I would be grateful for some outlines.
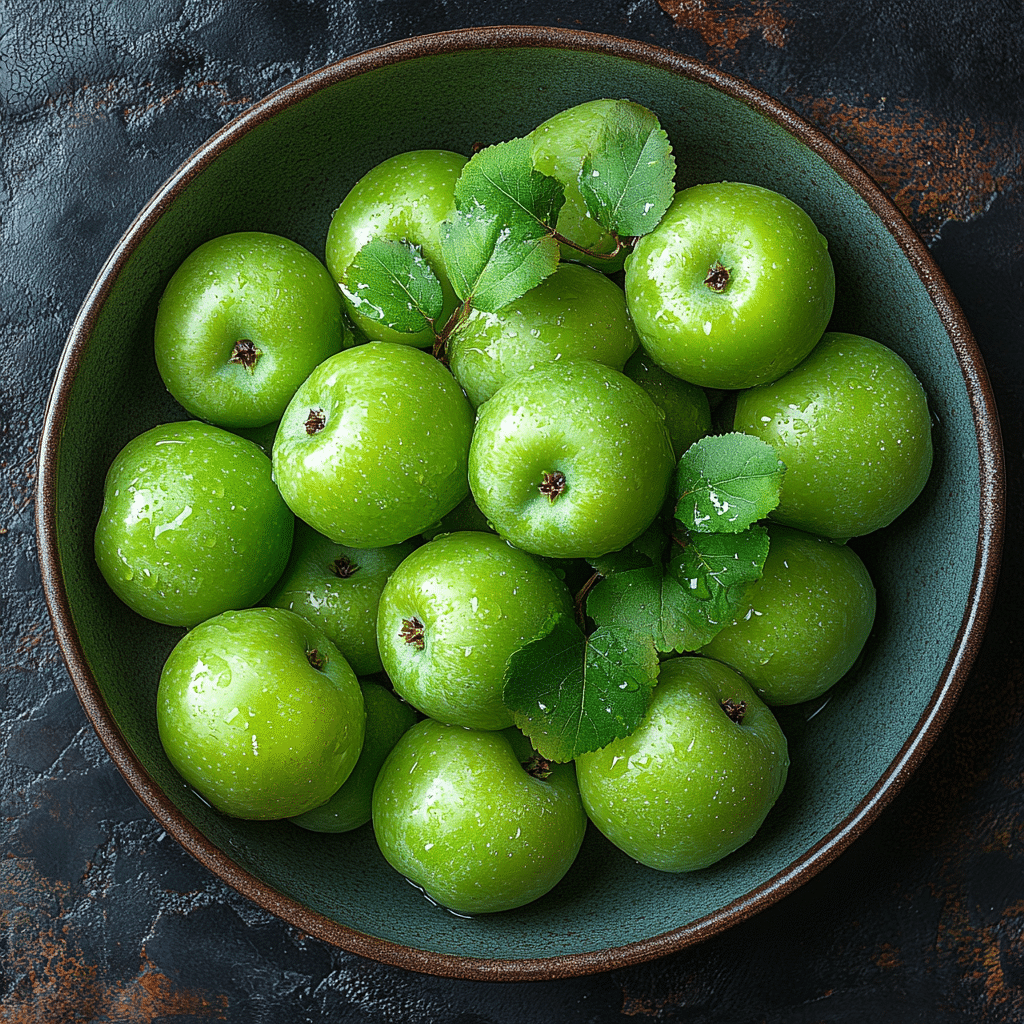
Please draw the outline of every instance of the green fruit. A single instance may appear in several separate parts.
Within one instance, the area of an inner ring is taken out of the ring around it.
[[[562,264],[556,272],[518,299],[495,314],[474,309],[449,340],[448,356],[451,369],[475,407],[490,398],[504,383],[538,364],[563,360],[588,359],[620,369],[637,347],[638,339],[627,314],[624,293],[619,286],[601,274],[580,265]]]
[[[624,368],[624,373],[641,386],[659,409],[663,412],[674,454],[677,460],[695,442],[710,432],[712,419],[708,398],[703,389],[680,379],[662,369],[641,349],[629,358]]]
[[[335,542],[356,548],[387,547],[415,536],[453,509],[467,495],[467,461],[474,412],[453,377],[435,358],[409,346],[374,342],[344,351],[323,362],[299,389],[282,418],[273,453],[274,477],[285,501],[302,520]]]
[[[316,365],[342,348],[347,341],[340,294],[326,269],[310,252],[289,239],[261,232],[239,232],[211,239],[188,256],[171,278],[161,298],[155,325],[155,352],[158,369],[169,391],[190,415],[230,428],[257,428],[278,420],[295,391]]]
[[[272,482],[270,461],[255,444],[219,428],[193,420],[156,426],[131,440],[116,457],[106,475],[103,504],[95,534],[95,557],[102,574],[116,595],[136,613],[167,625],[192,626],[223,611],[253,605],[265,595],[284,569],[292,542],[294,519]]]
[[[931,424],[926,396],[914,373],[899,355],[880,343],[851,334],[827,333],[808,358],[782,379],[738,395],[733,429],[756,436],[773,446],[787,468],[781,501],[770,517],[783,524],[834,539],[861,536],[888,525],[910,505],[925,486],[932,464]]]
[[[751,840],[783,789],[789,764],[786,739],[770,710],[732,669],[704,657],[678,657],[663,662],[650,706],[640,726],[630,735],[576,759],[579,786],[587,814],[604,835],[629,856],[650,867],[669,872],[691,871],[711,865]]]
[[[371,820],[371,805],[373,788],[382,765],[399,738],[418,720],[413,707],[396,698],[386,687],[363,679],[360,683],[366,710],[366,725],[362,750],[353,770],[337,792],[325,803],[290,819],[293,823],[311,831],[333,833],[347,832],[360,827]]]
[[[372,239],[382,238],[407,241],[418,246],[441,283],[445,299],[439,322],[443,324],[454,310],[457,301],[444,269],[439,240],[439,226],[453,212],[455,184],[467,159],[459,154],[436,150],[422,150],[398,154],[373,167],[353,186],[333,215],[326,242],[326,263],[334,279],[341,287],[347,310],[355,325],[368,339],[424,347],[433,344],[434,336],[429,330],[408,334],[397,332],[362,312],[361,282],[349,275],[349,268],[360,249]]]
[[[227,815],[252,819],[274,819],[297,815],[325,802],[346,780],[356,764],[363,743],[365,723],[364,701],[354,672],[320,630],[294,613],[274,608],[253,608],[227,612],[197,625],[174,647],[163,668],[157,694],[157,721],[160,738],[171,764],[204,799]]]
[[[355,549],[336,544],[299,520],[289,563],[279,581],[265,599],[264,604],[288,609],[319,625],[349,663],[358,676],[372,675],[383,669],[377,647],[376,624],[378,603],[388,577],[416,546],[413,541],[388,547]]]
[[[397,743],[381,770],[374,790],[372,818],[376,838],[386,861],[440,905],[464,914],[491,913],[523,906],[550,891],[572,865],[582,842],[587,824],[571,764],[560,765],[544,763],[518,731],[484,732],[445,725],[427,719],[410,728]]]
[[[775,380],[802,361],[822,335],[832,312],[835,289],[834,273],[826,242],[806,213],[786,197],[754,185],[724,182],[695,186],[678,193],[658,227],[640,240],[626,263],[625,287],[629,309],[645,350],[666,371],[702,387],[740,389]]]
[[[543,364],[510,381],[479,409],[468,464],[473,498],[500,535],[527,552],[557,558],[596,557],[622,548],[647,529],[661,508],[675,463],[663,416],[641,387],[618,371],[587,360]]]
[[[701,652],[738,670],[767,704],[775,706],[800,703],[818,697],[843,677],[856,661],[870,633],[876,610],[875,590],[864,564],[854,550],[822,538],[776,525],[769,526],[770,548],[761,580],[747,585],[733,620]]]
[[[502,729],[512,725],[515,718],[502,702],[504,664],[514,652],[541,633],[552,616],[572,616],[572,596],[549,567],[490,533],[465,532],[442,535],[418,548],[391,575],[381,597],[377,623],[377,640],[384,666],[398,693],[416,708],[438,721],[484,730]]]

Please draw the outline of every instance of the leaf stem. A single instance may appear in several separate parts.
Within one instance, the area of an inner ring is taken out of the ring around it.
[[[622,238],[615,234],[611,233],[616,242],[615,248],[610,253],[602,253],[587,248],[575,242],[551,228],[551,235],[557,242],[585,255],[600,260],[611,260],[618,256],[624,248],[634,246],[639,236]]]
[[[447,343],[451,335],[455,330],[468,316],[472,306],[472,300],[470,296],[458,304],[440,331],[436,331],[433,320],[430,324],[435,336],[435,342],[432,349],[432,355],[446,366],[448,365],[446,350]]]
[[[574,617],[581,630],[586,634],[586,614],[585,607],[588,595],[595,585],[605,577],[602,573],[595,571],[584,583],[574,598]]]

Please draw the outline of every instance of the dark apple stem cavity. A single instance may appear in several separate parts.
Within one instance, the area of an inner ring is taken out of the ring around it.
[[[745,714],[747,705],[745,701],[734,702],[731,698],[726,698],[721,701],[721,706],[723,710],[730,719],[737,724],[740,724]]]
[[[316,650],[318,649],[314,648],[306,652],[306,656],[307,660],[311,666],[318,671],[323,671],[328,660]]]
[[[528,774],[535,778],[543,780],[548,778],[552,772],[552,766],[550,762],[539,754],[535,752],[528,760],[521,762],[524,769]]]
[[[408,644],[412,645],[418,650],[423,650],[425,646],[424,624],[418,618],[414,617],[410,619],[403,619],[403,623],[402,628],[399,632],[399,636]]]
[[[334,560],[329,567],[332,574],[341,579],[347,579],[351,577],[359,570],[359,566],[347,557],[343,555]]]
[[[566,477],[562,472],[557,471],[543,473],[542,480],[538,487],[540,493],[548,497],[549,503],[553,503],[566,489]]]
[[[310,409],[309,414],[304,424],[307,435],[313,436],[323,430],[326,424],[326,418],[323,409]]]
[[[709,289],[717,293],[723,292],[726,288],[730,279],[730,270],[717,261],[710,267],[704,283]]]
[[[254,372],[256,364],[262,353],[250,339],[240,339],[234,345],[229,359],[230,363],[244,366],[250,373]]]

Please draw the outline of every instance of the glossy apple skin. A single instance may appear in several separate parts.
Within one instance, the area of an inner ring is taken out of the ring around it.
[[[440,905],[465,915],[498,912],[525,905],[550,891],[571,867],[584,837],[586,822],[572,764],[553,764],[546,780],[532,777],[522,766],[534,753],[519,731],[485,732],[444,725],[427,718],[408,730],[397,743],[380,772],[373,794],[373,827],[381,851],[390,864]]]
[[[505,382],[538,364],[563,360],[589,359],[621,370],[638,345],[636,333],[629,318],[622,289],[604,275],[580,265],[565,263],[536,287],[495,314],[474,309],[454,333],[448,345],[449,366],[475,408],[491,397]]]
[[[834,271],[825,240],[806,213],[786,197],[752,184],[725,182],[695,186],[678,193],[656,229],[641,239],[626,263],[625,289],[630,312],[645,350],[665,371],[704,388],[741,389],[775,380],[798,364],[812,349],[828,325],[835,297]],[[723,290],[717,292],[704,283],[710,269],[718,263],[728,269],[730,277]]]
[[[333,215],[326,242],[326,264],[335,281],[341,286],[347,310],[357,329],[369,339],[425,347],[433,344],[434,336],[429,330],[408,334],[397,332],[360,312],[357,280],[347,281],[348,268],[361,248],[373,238],[405,240],[421,247],[424,256],[441,283],[445,298],[444,310],[439,320],[442,325],[454,310],[457,300],[445,273],[440,247],[440,225],[453,211],[455,184],[468,158],[460,154],[438,150],[418,150],[395,155],[370,170],[352,187]]]
[[[255,444],[217,427],[193,420],[157,426],[131,440],[115,458],[106,475],[103,503],[95,533],[95,557],[101,572],[115,594],[137,614],[173,626],[191,626],[228,609],[255,605],[278,579],[288,560],[295,521],[273,483],[270,460]]]
[[[528,137],[532,143],[531,155],[535,169],[561,182],[565,190],[565,201],[558,217],[556,229],[560,234],[588,250],[598,253],[612,253],[616,244],[613,236],[590,215],[578,185],[578,176],[584,157],[596,141],[614,105],[614,100],[600,99],[583,103],[559,112],[536,127]],[[612,273],[621,270],[627,249],[611,259],[594,258],[563,244],[561,248],[562,259],[579,261],[604,273]]]
[[[398,740],[418,719],[416,711],[381,684],[367,680],[360,680],[366,715],[365,733],[361,753],[351,773],[338,790],[325,803],[292,818],[293,823],[311,831],[334,833],[348,832],[371,821],[371,805],[373,788],[384,761]]]
[[[623,368],[624,373],[642,387],[658,408],[662,410],[675,457],[677,461],[691,445],[710,432],[712,421],[709,399],[703,389],[680,379],[664,370],[642,349],[632,355]]]
[[[318,624],[359,676],[372,675],[383,670],[376,642],[376,619],[380,597],[389,576],[415,547],[415,542],[407,542],[387,547],[358,549],[336,544],[301,521],[296,522],[295,538],[287,567],[263,603],[269,606],[287,608]]]
[[[770,548],[761,580],[748,584],[734,619],[701,652],[738,670],[769,706],[797,704],[818,697],[842,678],[855,663],[871,632],[876,610],[876,591],[862,560],[850,547],[773,523],[769,526]]]
[[[167,388],[190,415],[229,428],[256,428],[278,420],[295,391],[316,365],[352,341],[342,316],[342,300],[328,271],[307,249],[284,237],[260,232],[238,232],[212,239],[190,254],[173,275],[161,298],[156,318],[154,340],[157,366]],[[259,354],[252,368],[231,360],[237,341],[252,341]]]
[[[737,395],[733,429],[759,437],[774,447],[787,468],[780,503],[770,517],[777,522],[834,539],[861,536],[888,525],[916,499],[929,477],[933,456],[930,415],[926,395],[910,367],[891,349],[875,341],[851,334],[828,333],[806,360],[779,381]]]
[[[537,636],[551,617],[573,615],[571,593],[547,565],[491,533],[461,532],[439,536],[410,554],[389,578],[381,596],[377,622],[377,641],[384,667],[398,694],[423,713],[446,723],[489,731],[511,727],[515,718],[502,702],[503,673],[508,657]],[[422,638],[410,643],[405,622],[421,624]]]
[[[227,612],[197,625],[172,649],[161,674],[157,698],[157,721],[160,739],[172,764],[192,788],[223,813],[247,819],[275,819],[296,815],[324,803],[350,775],[361,752],[365,727],[365,710],[360,686],[350,667],[317,627],[291,612],[274,608],[253,608]],[[307,654],[315,650],[323,667],[316,669]]]
[[[787,741],[771,711],[733,669],[706,658],[686,656],[663,661],[649,709],[640,725],[632,734],[576,759],[581,796],[590,819],[611,842],[640,863],[666,872],[685,872],[711,865],[752,839],[784,787],[789,763]],[[741,723],[734,722],[721,707],[723,699],[747,703]]]
[[[384,547],[405,541],[439,520],[466,496],[468,450],[473,427],[473,412],[459,385],[445,368],[429,354],[405,345],[370,343],[346,350],[323,362],[301,386],[283,416],[273,448],[274,477],[285,500],[299,518],[335,542],[354,548]],[[310,432],[310,413],[316,413],[323,426]]]
[[[660,510],[675,463],[664,417],[641,387],[617,370],[587,360],[544,364],[513,379],[479,408],[468,464],[473,498],[500,535],[525,551],[556,558],[596,557],[623,548],[646,529]],[[546,473],[564,475],[565,488],[553,501],[539,489]]]

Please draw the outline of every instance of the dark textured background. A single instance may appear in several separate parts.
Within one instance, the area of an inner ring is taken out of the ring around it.
[[[1024,759],[1019,607],[1022,404],[1024,377],[1024,10],[1019,0],[648,0],[540,3],[355,0],[112,2],[0,0],[0,705],[0,1020],[7,1022],[368,1022],[435,1021],[454,1024],[531,1021],[824,1022],[1024,1021]],[[248,104],[302,73],[368,47],[424,31],[513,22],[577,27],[650,41],[736,74],[790,105],[848,149],[885,188],[924,238],[965,310],[989,367],[1002,416],[1009,480],[1007,546],[1000,594],[980,657],[949,723],[923,765],[879,820],[831,866],[777,905],[709,942],[646,965],[587,978],[516,986],[438,980],[367,962],[300,935],[218,882],[165,835],[117,774],[83,715],[53,640],[38,578],[33,531],[34,463],[44,404],[63,340],[87,288],[136,211],[193,148]]]

